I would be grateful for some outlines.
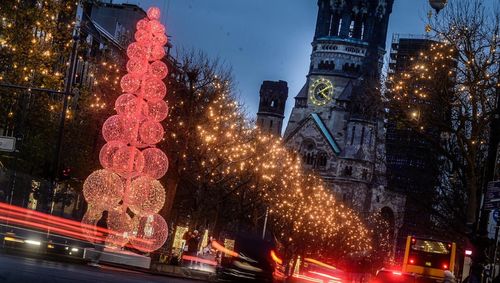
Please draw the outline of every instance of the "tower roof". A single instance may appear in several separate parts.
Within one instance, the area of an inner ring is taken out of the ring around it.
[[[340,95],[339,94],[338,100],[343,101],[350,101],[353,90],[353,80],[351,79],[346,86]]]
[[[299,92],[295,98],[297,99],[298,98],[307,98],[308,92],[308,87],[309,83],[308,80],[307,80],[304,85]]]

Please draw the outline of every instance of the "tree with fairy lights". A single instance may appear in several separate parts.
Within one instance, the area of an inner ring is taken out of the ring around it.
[[[210,228],[211,232],[229,229],[235,231],[252,224],[254,218],[253,206],[259,200],[245,189],[252,185],[249,181],[251,177],[245,167],[235,170],[231,164],[236,164],[225,158],[231,154],[226,150],[245,144],[244,126],[243,111],[234,98],[231,74],[226,67],[215,60],[208,59],[204,54],[192,51],[182,51],[178,63],[179,76],[171,84],[171,90],[167,98],[171,111],[166,123],[165,150],[170,158],[170,167],[165,180],[172,198],[168,197],[164,212],[166,216],[170,215],[174,222],[188,224],[193,228]],[[206,140],[216,141],[216,147],[208,148],[204,146]],[[207,135],[198,135],[205,130],[209,130]],[[215,117],[224,117],[224,119],[215,119]]]
[[[76,8],[74,3],[51,0],[39,2],[35,5],[32,1],[13,1],[9,0],[0,2],[0,84],[17,85],[28,87],[50,89],[62,91],[64,83],[64,76],[71,47],[74,16]],[[55,132],[58,115],[51,111],[51,107],[61,101],[61,95],[49,94],[51,93],[0,87],[0,127],[7,131],[1,135],[14,135],[22,139],[17,143],[18,149],[16,167],[21,170],[37,176],[49,177],[51,163],[47,164],[47,160],[51,160],[53,153],[51,147]],[[7,167],[13,167],[11,158],[6,161]]]
[[[287,149],[279,138],[262,133],[256,128],[250,128],[243,122],[236,122],[226,123],[231,115],[222,115],[214,110],[231,103],[231,100],[216,101],[206,117],[217,125],[226,125],[231,127],[223,127],[199,128],[200,136],[204,142],[204,146],[214,157],[219,162],[222,175],[240,174],[251,177],[249,181],[251,185],[246,188],[246,192],[258,195],[264,206],[268,207],[273,233],[285,248],[284,253],[286,261],[294,261],[300,256],[308,256],[323,257],[327,255],[339,262],[344,262],[354,253],[370,252],[371,246],[368,231],[358,216],[351,210],[338,201],[326,190],[320,178],[304,171],[301,165],[301,160],[292,152]],[[238,142],[232,143],[223,142],[219,144],[224,138],[230,138]],[[223,136],[221,131],[226,131]]]
[[[490,124],[494,116],[499,90],[499,45],[500,41],[499,26],[500,13],[498,8],[489,11],[481,1],[452,1],[449,5],[430,25],[436,41],[427,51],[414,58],[410,58],[414,65],[406,72],[390,76],[388,97],[391,114],[396,116],[399,123],[411,130],[429,143],[439,156],[445,160],[441,168],[440,186],[438,190],[436,205],[427,205],[427,209],[432,209],[436,220],[455,232],[462,233],[466,230],[464,223],[476,223],[479,201],[478,197],[485,186],[483,175],[489,141]]]
[[[17,144],[19,151],[14,162],[10,157],[6,163],[9,168],[26,172],[35,177],[50,179],[54,176],[53,160],[55,145],[54,140],[60,130],[57,126],[63,105],[63,95],[49,92],[62,90],[68,75],[68,63],[73,42],[72,33],[74,32],[77,4],[58,1],[44,1],[34,5],[29,1],[5,1],[0,4],[0,17],[2,21],[0,29],[0,83],[34,89],[21,90],[0,86],[0,126],[5,132],[0,134],[23,137]],[[80,38],[87,38],[93,25],[85,16],[79,26],[80,39],[78,43],[77,56],[77,69],[86,70],[75,74],[72,94],[65,117],[63,149],[65,153],[60,159],[60,172],[56,172],[56,178],[60,176],[63,168],[71,166],[71,181],[83,180],[92,170],[96,169],[96,164],[92,158],[99,149],[98,145],[102,143],[98,134],[105,116],[109,116],[113,107],[113,101],[108,94],[115,93],[119,86],[119,80],[125,68],[118,62],[125,62],[126,52],[102,38],[98,40],[107,47],[98,50]],[[79,1],[81,5],[87,5],[89,1]],[[35,90],[37,87],[47,91]],[[72,184],[74,188],[82,185]]]

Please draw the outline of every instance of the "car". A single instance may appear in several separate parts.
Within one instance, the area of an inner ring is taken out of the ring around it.
[[[371,280],[370,283],[432,283],[439,282],[435,280],[437,279],[429,278],[413,273],[407,273],[396,270],[384,269],[380,269],[377,273],[374,279]]]
[[[258,237],[246,236],[236,236],[234,249],[238,256],[228,257],[224,258],[217,270],[217,280],[220,282],[283,282],[284,276],[282,275],[284,270],[281,260],[277,254],[276,249],[276,245],[271,241],[263,240]]]

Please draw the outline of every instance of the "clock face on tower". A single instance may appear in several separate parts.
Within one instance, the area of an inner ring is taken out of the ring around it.
[[[327,79],[323,78],[319,78],[311,82],[309,89],[309,96],[312,103],[318,106],[321,106],[326,104],[332,100],[333,96],[333,85],[331,81]]]

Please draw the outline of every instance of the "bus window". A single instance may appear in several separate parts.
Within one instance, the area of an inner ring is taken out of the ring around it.
[[[408,236],[407,243],[403,265],[403,271],[434,277],[444,277],[444,270],[453,270],[454,266],[456,247],[455,243],[434,240]]]
[[[413,241],[409,254],[408,262],[409,264],[435,268],[446,270],[450,268],[450,263],[451,243],[446,243],[434,241],[417,239]]]

